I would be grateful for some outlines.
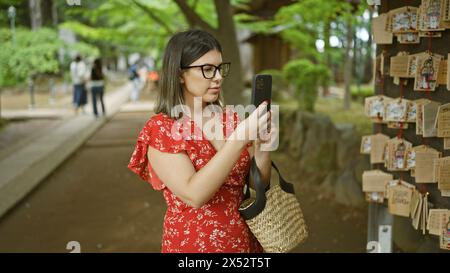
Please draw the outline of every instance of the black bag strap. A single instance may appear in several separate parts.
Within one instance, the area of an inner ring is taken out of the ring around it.
[[[240,210],[240,213],[246,221],[255,217],[262,212],[265,207],[267,199],[265,193],[270,187],[270,180],[267,187],[265,189],[261,177],[261,173],[257,165],[254,156],[252,159],[250,171],[249,175],[251,175],[253,179],[256,193],[256,200],[248,207],[244,209]],[[284,191],[288,193],[295,194],[294,188],[292,184],[288,182],[282,177],[280,172],[278,168],[272,160],[271,164],[273,168],[278,172],[280,188]],[[247,176],[247,188],[245,192],[244,197],[246,199],[250,197],[250,193],[249,176]]]

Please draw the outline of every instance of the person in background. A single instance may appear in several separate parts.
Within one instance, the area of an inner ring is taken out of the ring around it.
[[[97,103],[97,97],[99,100],[101,105],[102,111],[102,115],[105,116],[106,114],[104,102],[103,98],[105,85],[105,76],[102,69],[102,63],[100,58],[98,58],[94,60],[93,66],[91,72],[91,88],[92,98],[93,112],[96,118],[98,118]]]
[[[136,61],[129,69],[128,71],[129,73],[129,78],[132,82],[133,84],[133,88],[131,93],[130,98],[133,103],[137,102],[139,99],[141,84],[140,76],[138,72],[138,66]]]
[[[70,64],[70,68],[72,83],[74,87],[73,103],[75,112],[76,115],[81,107],[83,113],[85,113],[84,107],[87,103],[87,93],[85,84],[86,82],[86,66],[82,59],[80,55],[77,55],[72,63]]]
[[[158,88],[159,76],[158,72],[155,70],[152,71],[148,73],[148,78],[152,84],[152,89]]]

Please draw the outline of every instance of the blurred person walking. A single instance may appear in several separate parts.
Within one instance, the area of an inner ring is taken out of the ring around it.
[[[158,87],[159,79],[159,75],[157,71],[155,70],[152,71],[148,73],[148,78],[150,81],[152,85],[151,89],[159,88]]]
[[[141,86],[141,81],[140,76],[138,72],[138,66],[136,61],[133,65],[131,65],[128,71],[129,73],[129,78],[132,82],[133,84],[133,88],[131,93],[130,98],[133,103],[137,102],[139,99],[140,92]]]
[[[83,113],[85,113],[84,107],[87,103],[87,92],[85,84],[86,84],[86,73],[87,71],[86,66],[82,59],[80,55],[77,55],[70,65],[70,70],[72,82],[74,89],[73,98],[73,102],[75,113],[76,115],[81,107]]]
[[[102,69],[102,63],[100,58],[98,58],[94,60],[93,66],[91,72],[91,82],[90,82],[92,98],[93,112],[96,118],[98,118],[97,103],[97,97],[99,100],[101,105],[102,111],[103,116],[107,115],[106,114],[104,102],[103,98],[105,85],[105,76]]]

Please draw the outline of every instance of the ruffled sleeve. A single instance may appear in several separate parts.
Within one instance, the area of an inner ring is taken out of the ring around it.
[[[141,130],[138,136],[137,142],[129,163],[128,168],[133,172],[140,176],[143,180],[149,182],[155,190],[161,190],[165,188],[164,184],[158,177],[152,168],[148,160],[147,152],[148,150],[148,145],[162,152],[173,153],[178,153],[186,150],[186,140],[182,139],[180,134],[172,134],[172,125],[174,125],[173,121],[161,114],[158,114],[150,119]]]

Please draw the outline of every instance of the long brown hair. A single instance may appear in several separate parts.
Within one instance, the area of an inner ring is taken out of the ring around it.
[[[161,76],[161,87],[157,97],[157,101],[155,109],[155,113],[163,113],[175,118],[171,116],[171,111],[176,105],[185,104],[181,84],[179,80],[181,73],[181,67],[188,66],[208,52],[212,50],[216,50],[222,53],[222,49],[220,43],[212,35],[205,31],[201,30],[187,30],[189,31],[180,32],[171,37],[168,43],[164,53]],[[212,103],[223,107],[222,95],[220,93],[218,100]]]

